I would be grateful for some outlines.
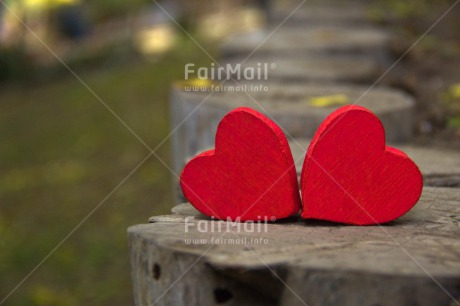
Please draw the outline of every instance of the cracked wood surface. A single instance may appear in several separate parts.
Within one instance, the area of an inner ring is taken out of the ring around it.
[[[460,189],[436,188],[426,187],[419,202],[408,214],[386,225],[360,227],[339,225],[325,222],[300,220],[296,217],[267,225],[267,232],[246,232],[234,226],[217,231],[219,222],[223,226],[225,222],[211,220],[200,214],[188,204],[176,206],[171,215],[151,217],[150,224],[132,226],[128,229],[136,305],[194,305],[215,305],[225,296],[227,305],[352,305],[455,305],[452,298],[458,299],[460,295]],[[262,239],[259,244],[231,244],[237,240],[249,242]],[[155,278],[151,275],[155,265],[161,268],[161,275]],[[217,238],[230,239],[221,244],[216,242]],[[199,232],[200,228],[208,227],[208,232]],[[189,230],[185,232],[186,223]]]

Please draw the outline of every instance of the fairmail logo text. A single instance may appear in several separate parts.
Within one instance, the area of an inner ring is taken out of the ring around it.
[[[239,63],[233,65],[229,63],[222,65],[216,65],[215,63],[211,63],[211,67],[196,67],[196,65],[192,63],[185,64],[184,79],[189,80],[190,78],[194,78],[204,80],[223,81],[234,80],[239,81],[244,80],[248,81],[255,80],[268,80],[269,74],[269,70],[276,68],[276,64],[262,63],[257,63],[256,65],[244,67]]]
[[[195,230],[201,233],[215,233],[234,232],[241,233],[239,232],[252,233],[268,233],[268,223],[273,221],[276,219],[273,217],[258,217],[256,221],[246,221],[242,222],[240,216],[234,220],[227,218],[227,220],[216,220],[213,218],[211,218],[212,223],[210,220],[196,220],[194,217],[189,216],[185,218],[184,227],[185,225],[185,233],[187,233],[191,230]]]

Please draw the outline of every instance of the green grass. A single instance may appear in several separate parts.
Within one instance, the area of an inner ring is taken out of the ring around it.
[[[102,201],[149,152],[83,85],[70,75],[46,84],[9,85],[0,89],[0,132],[2,145],[0,152],[0,301],[57,245],[92,209]],[[155,157],[151,157],[80,228],[8,299],[4,305],[133,305],[126,231],[129,225],[146,222],[149,216],[167,212],[172,205],[171,188],[171,174]],[[168,94],[171,81],[183,78],[183,67],[186,62],[208,64],[209,60],[193,43],[185,41],[158,61],[129,63],[121,66],[88,71],[75,70],[81,77],[149,146],[154,147],[164,139],[169,131]],[[165,162],[170,163],[169,142],[159,148],[158,153]]]

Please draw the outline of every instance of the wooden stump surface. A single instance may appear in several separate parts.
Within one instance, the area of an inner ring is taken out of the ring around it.
[[[212,220],[198,213],[187,203],[174,208],[172,215],[151,217],[151,224],[135,225],[128,230],[136,305],[217,305],[221,303],[228,305],[332,305],[336,306],[349,305],[421,305],[456,305],[454,299],[460,299],[460,189],[426,187],[419,202],[408,214],[386,225],[361,227],[341,225],[311,220],[306,221],[295,218],[268,224],[265,230],[250,232],[235,224],[227,229],[226,222]]]

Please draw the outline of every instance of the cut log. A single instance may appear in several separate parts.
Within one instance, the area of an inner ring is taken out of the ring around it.
[[[456,305],[460,300],[460,226],[460,189],[426,187],[419,202],[408,214],[386,225],[362,227],[346,226],[310,220],[304,221],[296,217],[280,222],[264,224],[244,223],[235,224],[222,221],[211,220],[195,211],[188,203],[174,208],[174,215],[152,217],[149,224],[132,226],[128,229],[135,302],[137,306],[158,305],[194,305],[201,306],[222,304],[229,305],[348,305],[402,305]]]
[[[364,56],[369,56],[383,63],[387,62],[389,57],[388,53],[388,49],[391,37],[387,32],[367,27],[348,28],[346,27],[309,27],[305,28],[299,27],[297,28],[280,28],[276,30],[270,29],[235,35],[226,40],[221,47],[222,57],[226,59],[237,56],[241,57],[265,55],[271,55],[291,57],[294,56],[303,56],[306,54]]]
[[[308,56],[289,58],[274,56],[256,56],[247,60],[243,57],[221,62],[220,65],[225,69],[229,64],[232,68],[239,64],[241,67],[241,71],[250,68],[255,70],[261,67],[267,68],[267,76],[270,81],[293,82],[305,84],[307,82],[317,82],[330,83],[334,82],[361,83],[371,84],[377,80],[383,72],[382,67],[374,60],[368,57],[348,56]],[[238,79],[238,73],[230,74],[234,79]]]
[[[312,98],[339,95],[350,103],[356,103],[372,110],[381,120],[385,126],[387,142],[405,142],[411,138],[412,133],[414,102],[413,98],[399,91],[381,87],[368,91],[368,87],[348,85],[326,85],[314,84],[296,85],[271,82],[264,83],[259,87],[251,83],[243,83],[236,85],[230,81],[225,85],[233,86],[234,91],[230,91],[230,87],[224,88],[228,91],[212,91],[202,92],[186,91],[183,86],[174,86],[170,100],[172,119],[173,169],[178,175],[183,167],[185,159],[213,146],[217,125],[226,113],[239,106],[248,106],[265,114],[276,122],[285,132],[287,137],[302,138],[312,138],[319,125],[331,112],[342,105],[333,105],[325,107],[317,107],[311,105]],[[251,91],[250,85],[260,91]],[[234,89],[249,86],[241,91]]]

